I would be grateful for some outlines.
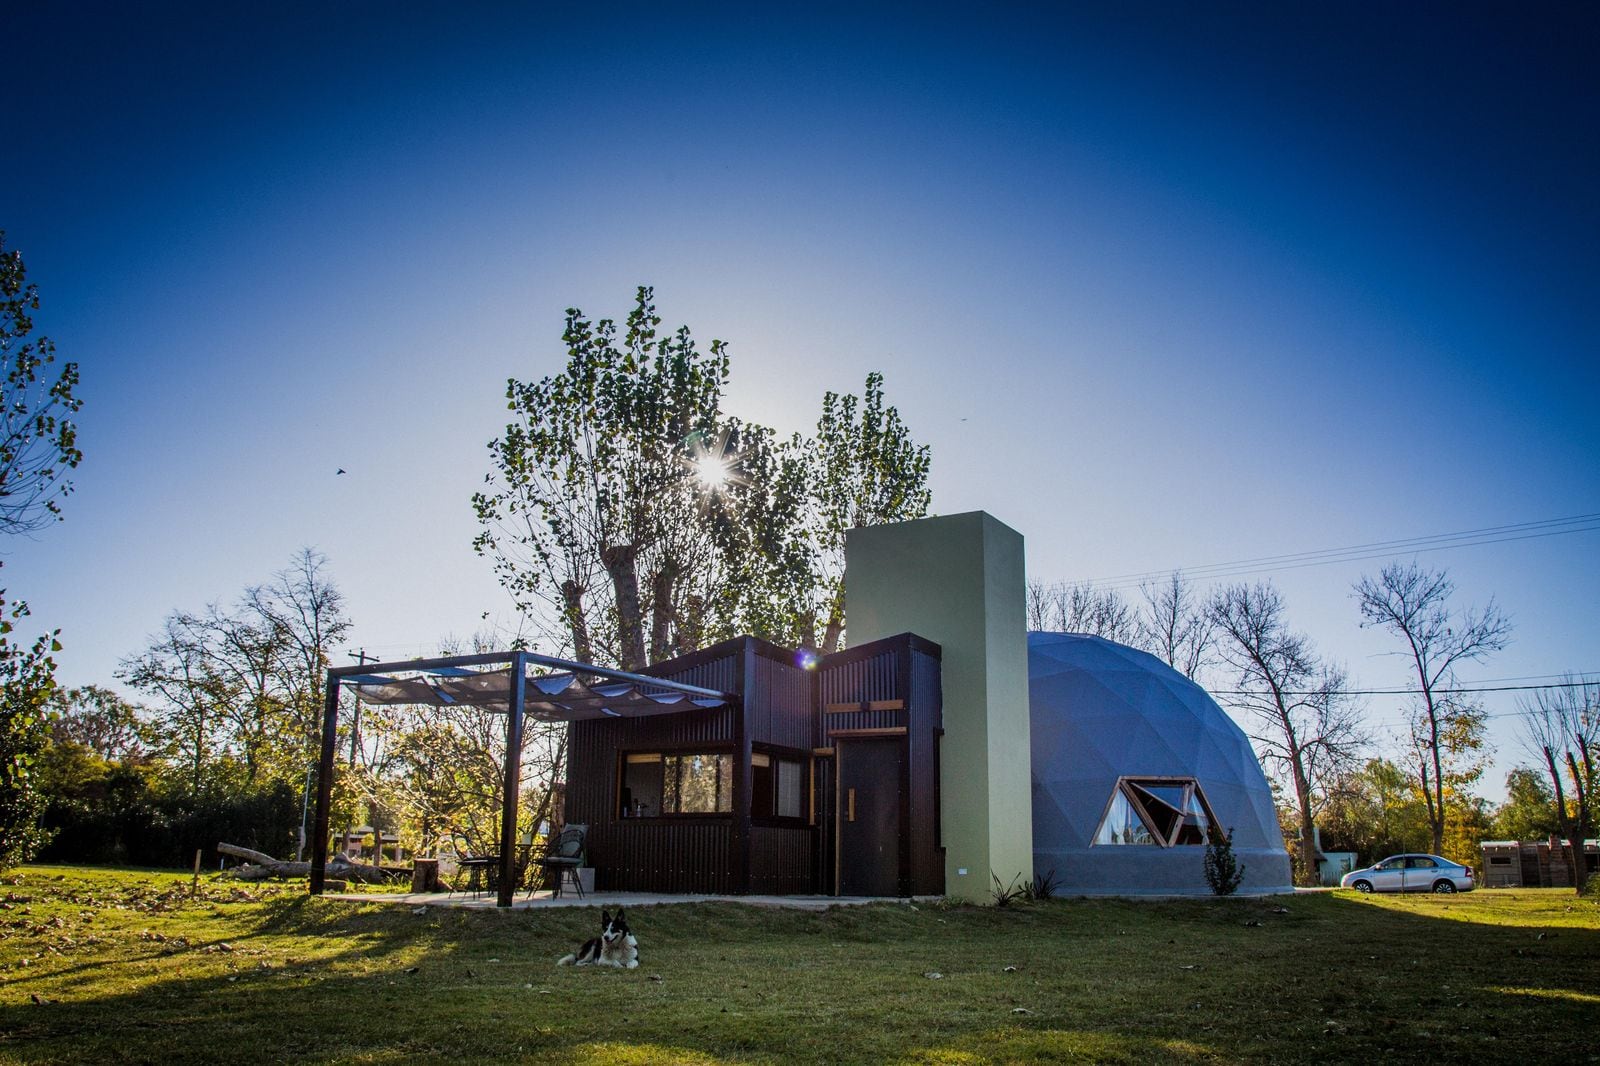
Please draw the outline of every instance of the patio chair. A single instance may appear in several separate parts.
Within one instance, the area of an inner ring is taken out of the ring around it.
[[[551,886],[552,898],[560,897],[563,880],[568,879],[577,890],[581,899],[584,895],[579,871],[586,863],[585,849],[587,826],[568,823],[551,842],[545,856],[538,861],[545,874],[545,881]],[[554,874],[554,881],[550,882],[550,874]]]
[[[469,856],[459,860],[456,877],[450,881],[450,895],[458,891],[464,895],[471,894],[475,899],[486,890],[493,890],[497,887],[499,867],[499,856],[492,854],[477,856]],[[467,879],[463,885],[461,879],[464,874]]]

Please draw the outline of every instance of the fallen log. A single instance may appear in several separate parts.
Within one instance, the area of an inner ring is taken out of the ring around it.
[[[247,864],[225,872],[227,876],[237,880],[256,881],[272,878],[307,878],[311,871],[311,863],[281,860],[255,850],[226,843],[218,843],[217,852],[247,860]],[[410,875],[410,869],[394,869],[350,862],[336,855],[327,865],[326,870],[330,873],[338,872],[339,878],[373,884],[379,883]]]

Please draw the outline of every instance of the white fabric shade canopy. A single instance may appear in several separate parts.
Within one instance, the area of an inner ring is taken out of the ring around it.
[[[638,717],[722,706],[727,702],[720,694],[668,681],[586,679],[571,671],[527,677],[524,693],[524,711],[529,717],[548,722],[569,722],[611,717]],[[447,667],[421,671],[409,678],[368,674],[344,677],[365,703],[385,705],[471,706],[495,713],[508,713],[511,697],[511,667],[487,670]]]

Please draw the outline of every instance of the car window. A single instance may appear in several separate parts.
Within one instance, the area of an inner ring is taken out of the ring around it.
[[[1391,860],[1385,860],[1376,864],[1372,867],[1375,870],[1385,870],[1397,868],[1403,865],[1403,860],[1389,859]]]
[[[1426,857],[1414,857],[1409,860],[1409,868],[1420,869],[1436,868],[1437,864],[1433,859]]]

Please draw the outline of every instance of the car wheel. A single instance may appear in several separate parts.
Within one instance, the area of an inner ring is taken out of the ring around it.
[[[1440,879],[1433,884],[1432,891],[1437,894],[1452,894],[1456,892],[1456,887],[1453,882],[1447,879]]]
[[[1362,894],[1368,894],[1373,891],[1373,887],[1370,881],[1364,880],[1358,880],[1353,883],[1351,887]]]

